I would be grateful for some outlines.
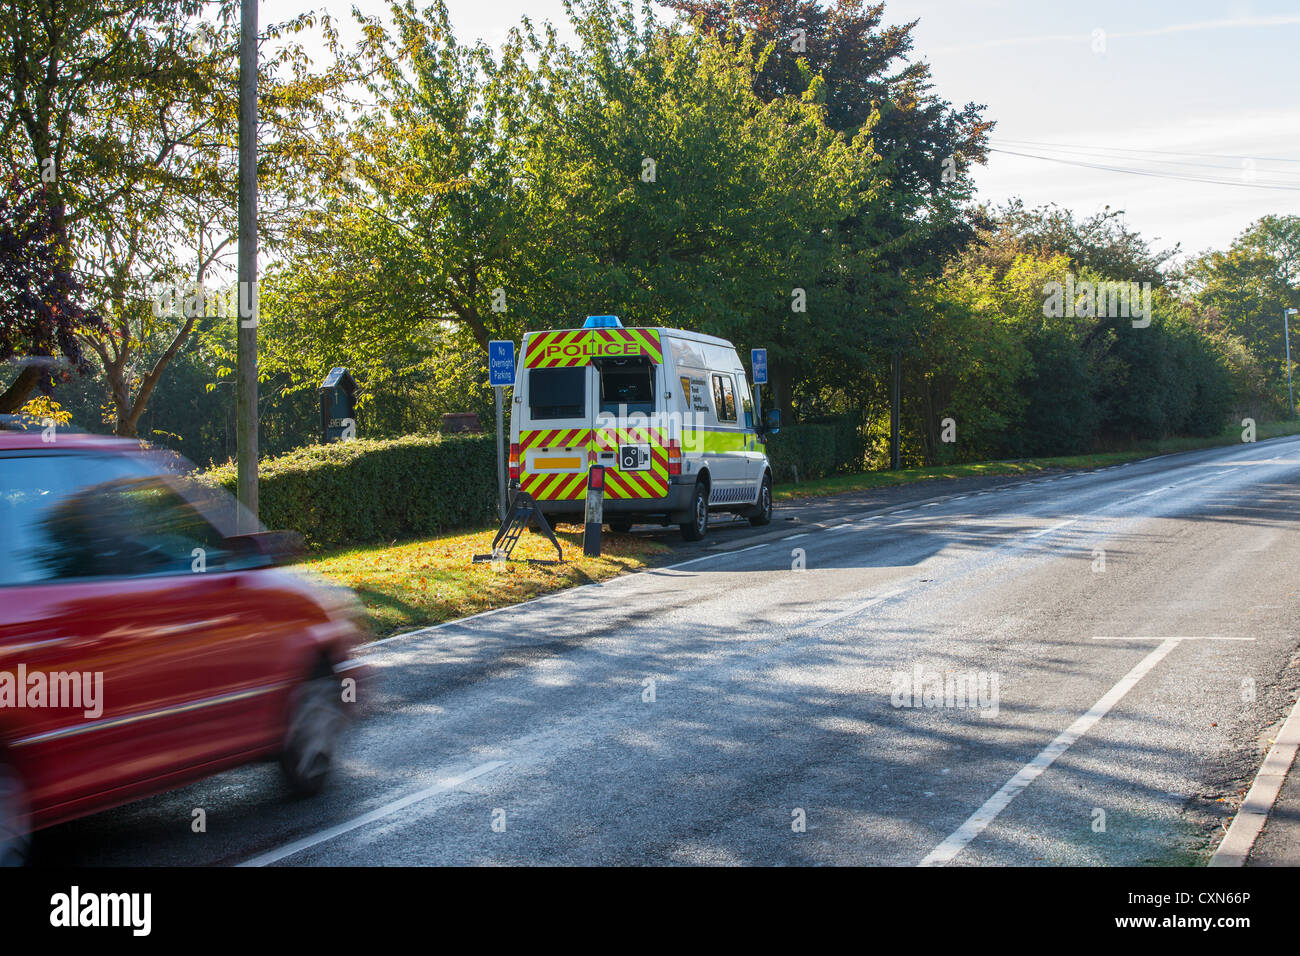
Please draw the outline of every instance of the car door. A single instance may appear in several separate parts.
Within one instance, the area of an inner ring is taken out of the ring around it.
[[[0,669],[44,675],[45,682],[77,680],[94,695],[93,706],[64,706],[27,709],[5,732],[28,777],[33,804],[46,807],[124,794],[160,776],[197,766],[241,744],[254,718],[231,721],[221,696],[256,670],[255,651],[241,605],[238,569],[224,569],[223,538],[215,528],[196,519],[165,480],[125,455],[47,454],[0,458],[9,521],[1,590],[4,610],[0,612]]]

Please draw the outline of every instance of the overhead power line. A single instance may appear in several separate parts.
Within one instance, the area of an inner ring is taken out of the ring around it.
[[[1073,144],[1060,144],[1012,139],[1004,139],[1000,142],[1024,146],[1047,147],[1065,149],[1081,149],[1135,153],[1150,153],[1162,155],[1244,160],[1248,159],[1260,162],[1270,162],[1300,164],[1300,159],[1294,158],[1267,157],[1225,154],[1131,148],[1119,147],[1096,144],[1087,145]]]
[[[999,153],[1081,167],[1126,174],[1188,182],[1291,191],[1300,191],[1300,184],[1290,184],[1253,181],[1242,179],[1223,179],[1178,175],[1173,173],[1129,168],[1085,161],[1080,159],[1061,158],[994,147],[990,147],[990,152]]]
[[[1160,159],[1139,156],[1131,158],[1131,162],[1153,165],[1157,167],[1178,166],[1231,170],[1239,171],[1248,167],[1239,164],[1207,163],[1184,160]],[[1084,159],[1115,161],[1128,158],[1108,155],[1101,151],[1110,147],[1061,146],[1042,144],[1052,153],[1081,154]],[[991,140],[991,146],[1007,146],[1013,149],[1023,149],[1023,143],[1011,140]],[[1300,176],[1300,169],[1290,170],[1266,169],[1265,172],[1272,176]],[[1281,162],[1281,160],[1257,160],[1246,156],[1242,162]],[[1178,154],[1162,153],[1162,155],[1180,155]]]

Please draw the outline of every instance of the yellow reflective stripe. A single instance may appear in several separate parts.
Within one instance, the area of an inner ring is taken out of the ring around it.
[[[657,365],[663,363],[663,348],[658,331],[646,329],[575,329],[535,333],[528,339],[524,363],[526,368],[544,368],[567,367],[590,364],[592,358],[607,355],[644,355]],[[576,354],[563,354],[563,350],[571,346],[576,347]],[[553,348],[558,350],[548,356],[547,351]]]
[[[744,432],[725,432],[683,428],[683,450],[692,452],[721,453],[748,450],[749,434]]]

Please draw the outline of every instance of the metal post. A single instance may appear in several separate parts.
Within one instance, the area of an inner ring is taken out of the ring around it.
[[[258,501],[258,417],[257,336],[258,305],[257,298],[257,142],[257,0],[242,0],[241,13],[238,138],[239,164],[238,200],[238,300],[236,408],[237,428],[237,495],[250,516],[253,526],[240,530],[257,531]]]
[[[1289,404],[1289,411],[1291,419],[1295,419],[1296,415],[1294,397],[1292,386],[1292,367],[1289,340],[1289,315],[1297,313],[1295,309],[1284,308],[1284,331],[1286,343],[1286,353],[1288,376]]]
[[[589,471],[585,506],[584,555],[591,557],[600,557],[601,537],[603,516],[604,466],[592,465]]]
[[[901,468],[900,430],[901,372],[901,354],[900,350],[895,350],[892,359],[891,416],[891,470],[897,470]]]
[[[506,516],[507,500],[503,413],[503,386],[494,387],[497,442],[497,459],[499,506],[500,517],[503,522]]]

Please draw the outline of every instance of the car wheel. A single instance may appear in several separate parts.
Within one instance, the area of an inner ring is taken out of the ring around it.
[[[691,519],[679,526],[683,537],[687,541],[699,541],[707,534],[709,516],[708,507],[708,486],[702,481],[696,483],[693,499],[690,511]]]
[[[618,521],[616,522],[610,522],[609,525],[611,531],[618,533],[629,533],[633,525],[631,521]]]
[[[26,793],[21,777],[10,765],[0,760],[0,866],[22,866],[27,862],[30,843],[28,828],[28,812]]]
[[[333,763],[344,722],[341,685],[333,674],[316,676],[299,684],[291,693],[288,723],[280,763],[288,784],[295,793],[306,796],[317,794],[323,789]]]
[[[770,473],[764,475],[757,503],[749,518],[751,525],[757,527],[766,525],[770,523],[773,511],[772,482]]]

